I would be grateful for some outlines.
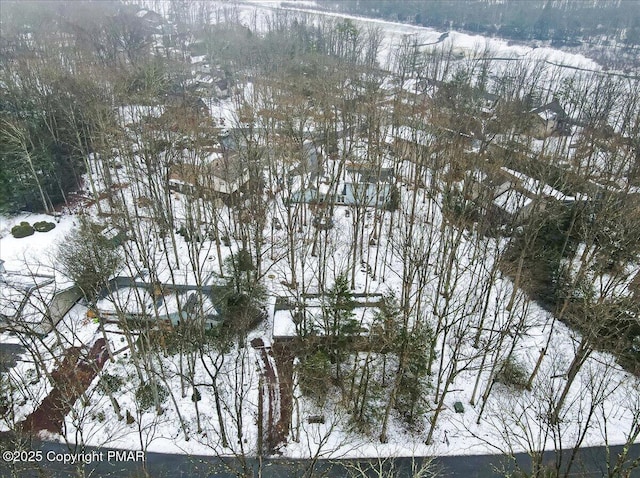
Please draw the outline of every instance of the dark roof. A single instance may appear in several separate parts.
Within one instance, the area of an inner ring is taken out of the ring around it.
[[[561,119],[566,117],[567,115],[565,111],[562,107],[557,99],[554,100],[546,104],[532,110],[531,109],[531,113],[536,114],[541,113],[546,111],[550,111],[555,113],[557,118]]]

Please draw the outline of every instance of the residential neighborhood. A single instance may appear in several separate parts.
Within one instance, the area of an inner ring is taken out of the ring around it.
[[[534,38],[515,42],[514,33],[472,34],[473,22],[461,29],[425,27],[418,13],[406,17],[401,2],[382,2],[366,17],[326,1],[109,2],[7,2],[0,13],[0,298],[0,476],[142,476],[206,476],[385,477],[488,476],[557,477],[582,476],[633,477],[640,469],[640,167],[638,71],[606,66],[579,50]],[[548,2],[533,0],[541,21],[573,10],[587,29],[595,12],[627,12],[625,2]],[[612,43],[629,59],[633,29]],[[486,9],[512,15],[510,2],[481,1]],[[432,15],[444,15],[452,2],[435,2]],[[73,457],[53,466],[56,455]]]

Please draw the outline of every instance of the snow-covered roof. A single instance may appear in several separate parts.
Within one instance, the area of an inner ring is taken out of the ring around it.
[[[532,199],[513,189],[509,189],[508,191],[504,192],[494,199],[493,203],[501,209],[514,216],[524,207],[528,205],[532,202]]]
[[[217,315],[216,309],[210,298],[204,294],[199,294],[195,291],[174,291],[154,297],[148,288],[131,286],[118,288],[96,302],[96,307],[98,314],[107,317],[114,315],[123,314],[153,318],[157,317],[161,319],[173,319],[188,318],[190,312],[195,306],[200,311],[199,302],[204,316],[213,316]]]
[[[435,137],[429,133],[428,133],[423,130],[413,128],[406,126],[400,126],[396,131],[395,138],[404,140],[410,142],[414,142],[417,144],[424,146],[428,146],[434,142]]]
[[[534,195],[541,195],[545,197],[552,197],[561,201],[573,201],[577,198],[569,196],[543,182],[530,177],[520,172],[504,167],[500,168],[510,175],[516,177],[519,181],[520,186]]]
[[[303,316],[306,323],[307,330],[312,330],[319,335],[323,335],[324,320],[323,319],[323,304],[321,298],[306,298],[304,308],[300,307],[289,308],[287,307],[281,308],[275,304],[273,311],[273,338],[291,338],[297,336],[296,325],[296,321],[301,321]],[[358,304],[353,310],[353,319],[359,322],[362,333],[366,333],[372,325],[377,307],[377,302],[367,302],[367,298],[357,298]],[[380,296],[374,296],[378,301]]]
[[[53,276],[24,275],[13,273],[4,273],[0,285],[0,314],[10,320],[18,320],[32,324],[41,322],[56,291],[56,285]]]

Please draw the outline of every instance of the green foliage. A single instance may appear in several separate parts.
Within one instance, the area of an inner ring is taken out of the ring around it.
[[[75,283],[81,289],[88,300],[92,300],[121,266],[122,258],[115,244],[98,232],[102,228],[86,219],[82,219],[79,228],[68,236],[58,245],[57,256],[63,273]]]
[[[585,36],[605,35],[614,36],[627,29],[633,33],[627,32],[625,38],[631,37],[628,44],[638,44],[638,35],[632,31],[637,27],[636,2],[604,1],[597,4],[579,1],[551,2],[540,0],[505,2],[463,0],[426,2],[422,0],[369,0],[365,2],[336,2],[329,0],[319,0],[321,5],[360,15],[379,17],[404,22],[409,22],[440,29],[464,30],[487,35],[499,35],[505,38],[521,40],[531,39],[552,40],[559,45],[567,44],[572,45]]]
[[[192,402],[197,402],[201,400],[201,394],[197,388],[194,388],[194,390],[191,398]]]
[[[398,342],[404,346],[404,351],[400,350],[399,353],[404,352],[406,360],[403,372],[399,377],[400,383],[398,387],[395,405],[396,409],[407,425],[414,427],[419,424],[419,418],[423,416],[426,411],[426,395],[430,385],[427,374],[428,368],[430,344],[435,340],[433,333],[428,326],[420,324],[405,333],[401,331]]]
[[[314,353],[307,356],[300,362],[297,368],[298,376],[298,380],[302,393],[306,396],[312,398],[321,403],[326,397],[331,385],[331,365],[330,360],[325,352],[319,350]]]
[[[245,333],[260,320],[264,319],[264,304],[266,297],[266,292],[264,287],[255,276],[252,259],[248,251],[243,250],[225,260],[225,273],[228,278],[225,285],[216,288],[212,293],[212,297],[227,327],[231,327],[234,332],[241,335]]]
[[[106,395],[114,394],[120,390],[124,383],[124,379],[122,377],[105,373],[101,377],[97,385],[97,389],[102,393]]]
[[[451,189],[443,194],[443,213],[448,220],[454,223],[462,225],[466,224],[473,220],[477,217],[475,206],[473,202],[465,198],[462,192],[455,189]]]
[[[56,227],[55,223],[44,221],[41,221],[34,223],[33,227],[37,232],[41,232],[44,233],[48,232]]]
[[[496,381],[519,390],[523,390],[526,388],[528,381],[528,374],[524,366],[511,357],[510,357],[502,363],[496,376]]]
[[[157,59],[146,63],[135,65],[134,69],[119,83],[115,85],[116,92],[122,94],[121,103],[135,101],[143,103],[154,104],[164,95],[169,92],[170,82],[166,64]]]
[[[203,238],[201,233],[192,226],[191,225],[187,226],[183,225],[176,232],[183,237],[186,242],[202,242]]]
[[[28,222],[23,221],[18,225],[14,226],[11,230],[11,234],[12,234],[14,238],[22,238],[33,235],[35,230]]]
[[[237,270],[241,272],[252,271],[256,269],[253,263],[251,255],[246,249],[241,249],[243,250],[238,251],[236,261],[237,259]]]
[[[399,188],[394,184],[392,184],[390,190],[389,197],[384,207],[388,211],[395,211],[399,210],[401,198]]]
[[[354,311],[356,304],[349,283],[348,277],[344,273],[337,276],[333,285],[327,292],[323,309],[323,313],[325,316],[325,335],[331,337],[337,345],[344,345],[344,340],[350,335],[357,333],[359,329],[359,324],[354,318]]]
[[[393,291],[387,291],[383,296],[379,310],[375,314],[372,328],[372,332],[375,337],[382,340],[381,347],[382,351],[388,351],[394,348],[397,344],[398,329],[402,313],[396,297]]]
[[[91,80],[79,79],[62,72],[49,71],[38,76],[39,87],[34,86],[31,81],[19,86],[13,84],[4,92],[12,92],[0,100],[0,154],[3,158],[3,167],[0,176],[0,208],[8,211],[25,210],[49,210],[51,206],[64,200],[65,194],[78,186],[85,167],[85,155],[96,149],[102,137],[98,134],[101,119],[106,124],[111,123],[106,117],[113,115],[111,110],[102,103],[105,99],[100,90]],[[15,72],[14,76],[1,78],[6,82],[19,81],[24,72]]]
[[[536,214],[530,217],[523,229],[514,236],[514,240],[505,258],[512,263],[510,267],[515,267],[523,254],[524,263],[530,279],[524,284],[535,297],[548,304],[553,304],[558,298],[558,294],[561,290],[557,281],[560,277],[562,260],[571,256],[577,245],[574,237],[570,233],[573,212],[571,208],[559,203],[551,203],[543,210],[538,210]]]
[[[169,394],[166,388],[159,384],[150,382],[148,382],[141,385],[136,391],[136,399],[141,410],[146,411],[156,406],[156,393],[157,395],[157,403],[158,405],[165,401]]]

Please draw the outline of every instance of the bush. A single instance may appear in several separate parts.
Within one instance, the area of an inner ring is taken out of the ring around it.
[[[191,398],[192,402],[196,402],[201,400],[201,395],[198,389],[196,388],[193,393]]]
[[[8,395],[4,394],[3,394],[1,395],[0,396],[0,417],[4,418],[7,414],[10,408],[10,406],[9,408],[10,403]]]
[[[99,381],[97,386],[99,391],[105,394],[113,394],[117,392],[122,386],[124,382],[123,378],[117,375],[103,374]]]
[[[22,238],[33,235],[35,231],[33,227],[27,222],[22,221],[19,225],[14,226],[11,230],[11,234],[16,238]]]
[[[523,390],[527,387],[528,381],[528,374],[523,365],[517,362],[512,357],[504,361],[496,377],[496,381],[505,385],[513,387],[519,390]]]
[[[145,411],[150,409],[156,405],[154,393],[154,390],[157,390],[157,394],[158,402],[161,403],[168,397],[168,391],[160,385],[149,382],[141,385],[136,392],[136,399],[142,411]]]
[[[35,231],[44,233],[48,232],[56,227],[55,223],[44,221],[40,221],[35,223],[34,223],[33,227]]]

